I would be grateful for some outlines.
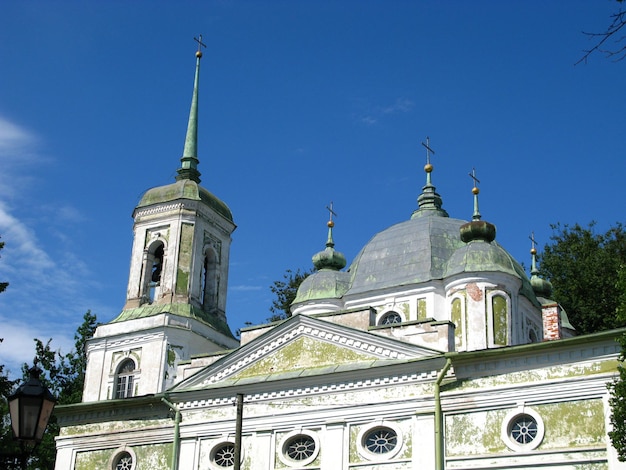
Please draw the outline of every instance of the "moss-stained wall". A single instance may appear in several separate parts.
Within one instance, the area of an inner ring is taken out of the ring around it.
[[[366,353],[361,353],[345,347],[338,346],[334,344],[305,337],[301,337],[266,357],[257,361],[233,377],[235,378],[256,376],[282,372],[291,372],[295,370],[306,368],[324,367],[337,364],[358,362],[377,359],[377,357]]]
[[[508,320],[507,299],[500,295],[496,295],[492,297],[493,332],[493,340],[494,344],[503,346],[507,344]]]
[[[426,299],[421,298],[417,300],[417,319],[419,320],[423,320],[427,318],[427,308]]]
[[[604,409],[601,399],[595,399],[533,406],[532,409],[542,418],[545,429],[545,437],[535,451],[583,448],[605,445]],[[514,409],[492,410],[450,415],[445,417],[446,447],[446,455],[452,457],[488,454],[511,453],[501,436],[502,425],[507,414]]]
[[[187,295],[189,288],[189,278],[191,270],[191,259],[193,251],[193,240],[194,226],[190,224],[181,224],[180,243],[180,248],[177,273],[176,278],[176,295]]]
[[[135,470],[170,470],[172,454],[172,444],[157,444],[155,445],[150,445],[131,447],[136,456],[136,463]],[[119,449],[109,449],[77,453],[76,459],[75,470],[104,470],[108,469],[112,458],[122,450]]]
[[[464,334],[464,325],[462,315],[462,302],[460,298],[456,298],[452,301],[451,308],[451,320],[455,327],[455,346],[457,350],[461,349],[464,345],[464,340],[463,342]]]

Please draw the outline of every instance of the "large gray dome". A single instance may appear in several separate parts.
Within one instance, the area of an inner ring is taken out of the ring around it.
[[[415,218],[395,225],[377,234],[368,242],[355,259],[350,268],[351,276],[351,288],[347,291],[346,296],[401,286],[427,282],[434,279],[442,279],[447,262],[456,250],[465,245],[460,238],[460,228],[466,221],[442,216],[434,214]]]

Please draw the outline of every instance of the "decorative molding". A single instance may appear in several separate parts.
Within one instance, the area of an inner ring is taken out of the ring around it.
[[[160,213],[177,210],[184,209],[186,205],[183,203],[178,203],[174,204],[164,205],[140,210],[135,214],[135,219],[145,216]]]
[[[379,388],[382,386],[389,386],[415,384],[422,382],[431,382],[435,380],[439,371],[435,370],[407,375],[401,375],[382,377],[371,379],[348,381],[323,385],[277,390],[267,392],[248,394],[244,397],[246,403],[256,402],[279,399],[283,399],[307,397],[332,393],[351,391],[363,391],[373,388]],[[233,396],[228,396],[201,400],[196,400],[180,403],[180,409],[190,409],[220,406],[232,404],[234,399]]]
[[[165,338],[165,334],[162,332],[157,332],[159,333],[146,334],[134,336],[124,337],[114,340],[104,337],[99,342],[96,338],[87,344],[87,352],[91,352],[99,350],[108,350],[125,346],[147,342],[157,339],[161,340]],[[121,336],[125,333],[120,333],[116,336]]]
[[[306,336],[349,348],[358,352],[365,352],[370,353],[384,359],[408,359],[407,355],[387,347],[371,342],[351,338],[346,335],[327,331],[320,328],[306,325],[299,325],[299,326],[274,339],[263,347],[240,359],[231,365],[213,375],[202,382],[201,385],[209,385],[220,381],[242,369],[273,351],[288,343],[299,336]]]

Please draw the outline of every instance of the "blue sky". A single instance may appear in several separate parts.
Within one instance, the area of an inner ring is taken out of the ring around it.
[[[32,338],[53,339],[53,347],[70,350],[74,333],[88,308],[104,323],[120,313],[125,299],[132,238],[132,211],[145,189],[172,182],[181,157],[193,82],[195,36],[202,34],[207,47],[201,64],[199,155],[203,185],[229,205],[239,228],[233,233],[227,314],[232,330],[267,319],[272,298],[269,286],[287,270],[311,267],[311,256],[325,246],[328,202],[335,201],[335,246],[350,260],[376,232],[410,217],[424,182],[425,151],[420,144],[428,136],[435,152],[433,180],[451,217],[472,218],[471,172],[474,166],[481,182],[480,207],[483,218],[498,226],[497,241],[529,267],[529,235],[533,230],[541,248],[549,240],[551,223],[597,222],[600,231],[624,219],[625,135],[623,131],[626,90],[623,85],[626,64],[592,56],[587,64],[573,65],[591,44],[581,31],[602,31],[619,5],[614,0],[524,1],[191,1],[23,2],[8,0],[0,5],[0,235],[6,244],[0,255],[0,279],[11,285],[0,297],[0,362],[15,371],[35,354]]]

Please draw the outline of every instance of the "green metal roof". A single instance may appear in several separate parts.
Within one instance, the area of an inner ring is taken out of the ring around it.
[[[125,309],[114,319],[109,323],[114,323],[149,317],[165,313],[176,315],[181,317],[192,318],[201,322],[211,327],[217,331],[229,337],[234,338],[227,323],[223,321],[215,315],[213,315],[189,304],[183,303],[169,303],[167,304],[153,304],[130,309]]]
[[[233,222],[232,213],[226,204],[210,192],[191,179],[182,179],[174,183],[149,189],[145,192],[137,206],[137,208],[183,199],[202,201],[215,211],[231,222]]]

